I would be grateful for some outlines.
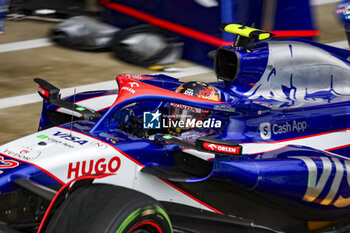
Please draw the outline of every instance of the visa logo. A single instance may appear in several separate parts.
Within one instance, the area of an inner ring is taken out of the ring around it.
[[[73,136],[69,134],[60,132],[61,131],[57,131],[53,136],[57,136],[68,141],[73,141],[71,142],[77,143],[81,145],[83,145],[88,142],[87,140],[83,140],[79,137]]]
[[[309,157],[303,156],[291,156],[287,157],[301,160],[305,163],[308,171],[308,178],[306,190],[302,200],[309,202],[316,202],[320,201],[320,205],[332,205],[336,207],[341,208],[346,207],[350,205],[349,189],[350,185],[350,160],[341,161],[337,158],[333,157],[331,159],[327,157],[320,157],[321,161],[317,162],[322,164],[322,166],[317,165],[316,161]],[[320,200],[318,200],[323,192],[328,194]],[[319,171],[318,167],[321,168],[321,173],[318,175]]]

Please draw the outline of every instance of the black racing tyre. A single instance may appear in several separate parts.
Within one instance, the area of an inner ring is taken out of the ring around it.
[[[152,198],[146,195],[131,189],[104,184],[94,184],[81,187],[70,194],[66,200],[62,203],[54,214],[47,226],[45,233],[140,233],[171,233],[173,232],[170,220],[163,206],[158,202]]]

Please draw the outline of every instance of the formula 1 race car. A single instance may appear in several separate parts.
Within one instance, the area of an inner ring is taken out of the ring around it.
[[[164,75],[142,75],[122,74],[117,77],[118,90],[83,92],[61,99],[59,89],[43,79],[34,79],[39,85],[39,93],[43,98],[43,108],[38,132],[6,144],[0,147],[0,232],[36,232],[40,233],[73,232],[159,233],[182,232],[350,232],[350,136],[349,132],[350,74],[349,51],[299,39],[269,40],[271,33],[240,25],[222,25],[223,30],[238,34],[234,44],[218,48],[212,55],[215,59],[214,69],[219,82],[207,84],[199,82],[182,83],[177,79]]]

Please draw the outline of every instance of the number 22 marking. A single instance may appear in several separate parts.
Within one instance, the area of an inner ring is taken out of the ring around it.
[[[13,168],[17,167],[19,164],[19,162],[12,160],[4,160],[4,157],[0,156],[0,169],[4,169]],[[2,172],[4,171],[0,170],[0,174],[4,173]]]

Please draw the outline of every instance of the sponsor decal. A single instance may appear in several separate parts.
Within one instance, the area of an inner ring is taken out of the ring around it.
[[[8,159],[4,159],[4,157],[2,156],[0,156],[0,174],[1,174],[4,172],[1,170],[5,169],[9,169],[17,167],[19,164],[20,163],[14,160]]]
[[[116,156],[109,159],[101,158],[97,160],[80,161],[72,163],[69,163],[68,168],[67,179],[71,179],[76,178],[80,176],[85,175],[100,173],[115,173],[119,170],[121,165],[121,161],[119,157]]]
[[[73,136],[67,133],[63,133],[59,131],[57,131],[53,136],[61,138],[74,143],[78,144],[83,145],[87,143],[89,142],[87,140],[83,140],[79,137],[75,136]]]
[[[265,122],[261,123],[259,127],[260,133],[261,138],[264,139],[270,139],[271,137],[271,124],[268,122]]]
[[[317,163],[312,158],[304,156],[291,156],[287,158],[292,158],[302,160],[306,165],[308,172],[308,179],[305,193],[302,200],[309,202],[316,202],[322,205],[332,205],[339,208],[342,208],[350,206],[350,198],[348,194],[348,191],[350,187],[350,161],[347,160],[342,162],[338,159],[334,157],[330,158],[326,157],[320,157],[322,166],[317,166]],[[320,200],[319,201],[319,197],[321,193],[327,193],[327,195]],[[332,175],[332,169],[335,169],[335,171]],[[344,197],[340,191],[345,190],[343,193]],[[321,174],[318,173],[321,168]],[[343,187],[340,189],[341,185],[347,187]]]
[[[124,87],[121,88],[121,90],[125,90],[131,92],[133,94],[135,94],[136,91],[132,88],[124,86]]]
[[[106,144],[102,142],[92,142],[89,144],[93,147],[95,147],[99,149],[106,149],[107,148],[107,144]]]
[[[171,106],[188,111],[204,114],[208,114],[210,111],[205,109],[197,108],[190,106],[174,103],[171,103]]]
[[[143,128],[146,129],[160,129],[161,127],[161,114],[158,109],[156,112],[144,112],[143,119]]]
[[[298,133],[303,132],[307,129],[308,125],[306,121],[299,121],[293,120],[292,122],[276,123],[272,124],[268,122],[264,122],[259,125],[259,129],[261,138],[264,139],[269,139],[274,135],[279,135],[289,133],[293,133],[297,132]]]
[[[46,135],[40,135],[38,136],[37,137],[37,138],[42,139],[47,139],[49,137]]]
[[[49,98],[49,91],[46,90],[40,86],[39,85],[38,92],[40,93],[44,96],[48,98]]]
[[[193,96],[194,94],[194,90],[189,88],[186,90],[185,90],[184,94],[186,95]]]
[[[240,155],[241,154],[240,147],[232,146],[223,145],[211,143],[205,142],[203,144],[203,148],[207,150],[213,151],[215,152],[224,153],[236,155]]]
[[[135,87],[133,86],[138,87],[139,87],[139,84],[136,82],[130,82],[128,83],[132,89],[133,88]]]
[[[215,105],[214,108],[216,110],[224,111],[229,112],[235,112],[235,108],[233,107],[231,107],[223,105]]]
[[[1,152],[3,153],[10,156],[15,157],[22,160],[28,161],[33,160],[39,157],[41,153],[41,152],[29,147],[15,147],[11,148],[7,148]]]
[[[153,79],[153,77],[141,76],[142,75],[132,74],[122,74],[117,77],[129,78],[127,79],[138,80],[149,79]]]
[[[137,87],[135,88],[139,87],[139,83],[135,82],[130,82],[128,83],[130,87],[126,86],[124,86],[120,89],[123,90],[125,90],[131,92],[132,94],[136,94],[134,93],[136,92],[134,88]]]
[[[48,142],[49,141],[53,143],[57,144],[70,148],[74,148],[74,146],[69,144],[68,142],[63,142],[54,138],[48,138]]]

